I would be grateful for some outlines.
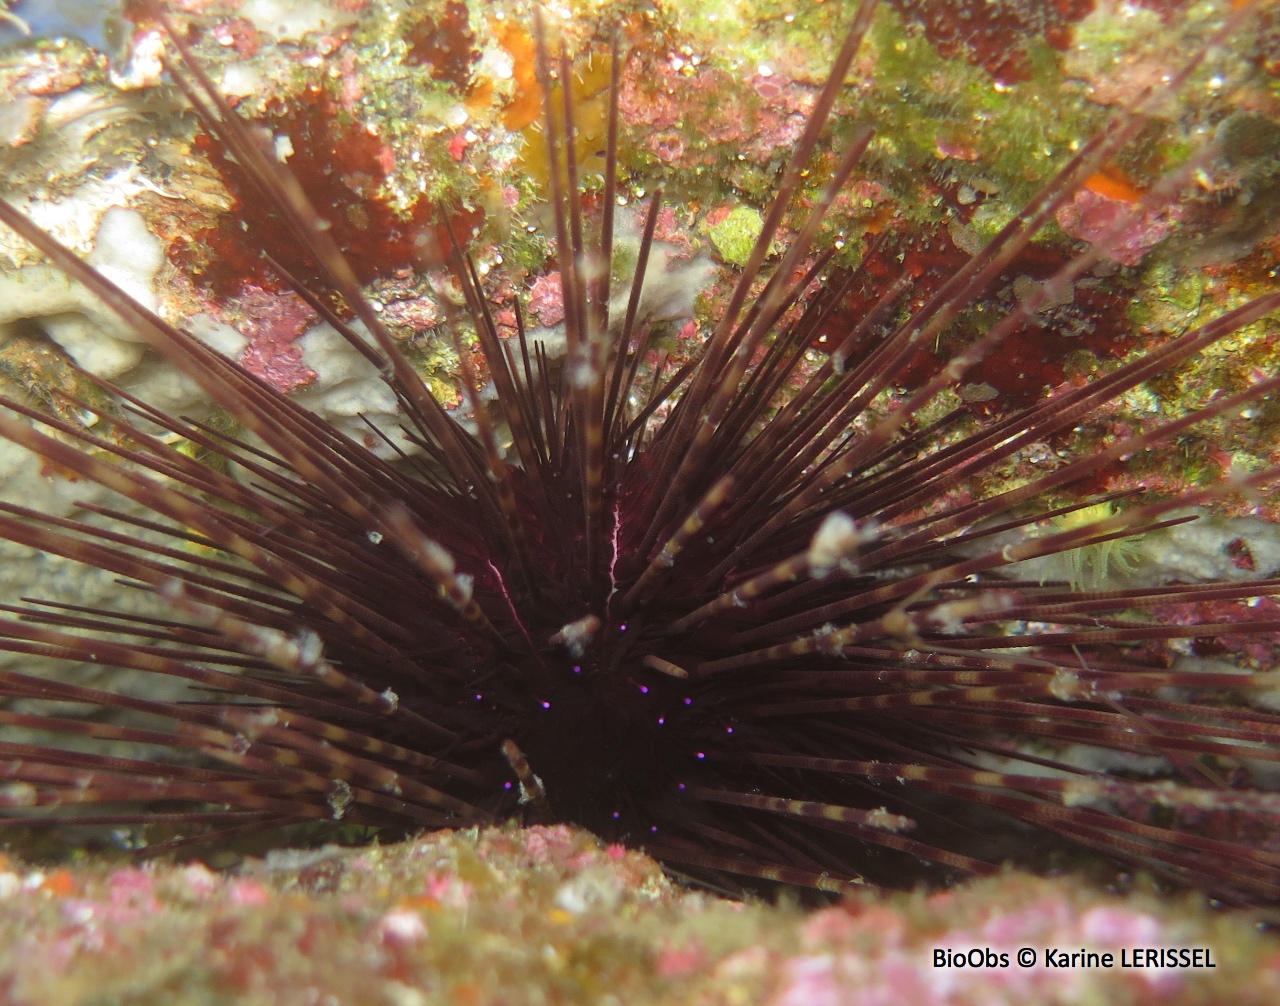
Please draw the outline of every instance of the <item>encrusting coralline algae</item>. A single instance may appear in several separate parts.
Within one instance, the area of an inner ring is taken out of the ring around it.
[[[1280,961],[1275,942],[1243,918],[1209,912],[1194,903],[1135,894],[1123,899],[1072,884],[1012,875],[928,895],[863,895],[807,915],[794,907],[743,904],[680,888],[646,857],[561,825],[435,833],[393,847],[274,853],[225,874],[198,863],[137,866],[98,861],[71,868],[0,862],[0,987],[12,1003],[86,1004],[111,1000],[145,1004],[235,1001],[246,1006],[301,1006],[322,1002],[425,1006],[429,1004],[591,1003],[600,1006],[844,1006],[994,1004],[1185,1004],[1224,1001],[1263,1006],[1280,995]],[[1149,947],[1208,949],[1214,969],[1119,968],[1120,952]],[[1012,961],[1023,947],[1036,948],[1038,959],[1031,967],[934,967],[935,951],[1005,955]],[[1060,968],[1044,964],[1045,948],[1114,955],[1113,968]]]

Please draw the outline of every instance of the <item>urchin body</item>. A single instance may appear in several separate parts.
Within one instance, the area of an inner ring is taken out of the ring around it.
[[[87,820],[174,820],[219,833],[320,818],[404,827],[474,824],[513,814],[577,822],[705,878],[735,876],[834,889],[863,879],[910,884],[920,868],[975,874],[997,868],[1005,846],[957,832],[1004,817],[1242,902],[1280,896],[1273,837],[1280,799],[1227,777],[1221,764],[1247,742],[1271,755],[1280,724],[1233,696],[1265,683],[1247,674],[1214,675],[1169,669],[1143,643],[1240,631],[1194,616],[1195,607],[1280,591],[1274,582],[1095,591],[1018,580],[1017,561],[1109,542],[1180,520],[1174,510],[1221,495],[1222,487],[1139,505],[996,547],[998,535],[1102,505],[1092,497],[1052,510],[1023,508],[1115,461],[1275,391],[1277,377],[991,497],[957,501],[956,488],[1280,305],[1280,293],[1248,303],[1093,382],[1017,413],[958,427],[956,415],[917,423],[923,409],[1126,238],[1121,220],[891,411],[876,404],[902,367],[947,329],[1080,186],[1144,127],[1140,108],[1127,112],[1079,152],[1014,221],[900,324],[885,324],[910,282],[905,277],[820,365],[807,355],[811,338],[847,291],[824,284],[829,256],[809,254],[822,222],[872,139],[855,130],[825,191],[770,273],[762,268],[875,7],[860,5],[724,315],[696,357],[677,369],[653,365],[636,309],[660,203],[652,199],[626,316],[610,319],[608,303],[618,123],[613,102],[599,247],[587,239],[575,157],[564,155],[571,98],[545,116],[569,356],[558,371],[527,338],[500,339],[477,273],[457,246],[439,250],[463,301],[449,310],[476,430],[468,432],[437,403],[378,319],[316,211],[263,140],[238,119],[189,57],[174,72],[207,126],[364,328],[355,328],[300,282],[297,289],[386,378],[421,454],[393,465],[133,301],[5,203],[0,218],[106,301],[131,329],[189,375],[265,449],[121,396],[126,407],[205,452],[205,460],[147,433],[128,411],[101,410],[94,430],[6,401],[58,437],[5,414],[1,434],[149,509],[149,517],[120,519],[172,539],[171,546],[8,507],[0,526],[5,537],[113,572],[164,597],[174,617],[150,620],[44,605],[3,624],[3,646],[15,652],[86,659],[186,680],[205,700],[175,704],[3,673],[4,695],[85,702],[141,716],[138,727],[3,713],[9,724],[170,749],[158,762],[38,745],[7,745],[5,805],[17,809],[79,803]],[[1164,759],[1158,780],[1079,771],[1062,752],[1072,745]],[[474,332],[498,396],[491,415],[460,341]],[[1145,197],[1136,214],[1173,197],[1196,169],[1193,160]],[[1133,610],[1182,604],[1186,620],[1133,618]],[[1275,479],[1272,469],[1239,476],[1234,489],[1254,489]],[[553,62],[543,45],[539,67],[549,107]]]

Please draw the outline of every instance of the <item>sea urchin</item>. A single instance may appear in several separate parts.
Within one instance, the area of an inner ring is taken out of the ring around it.
[[[855,130],[821,199],[767,274],[775,238],[870,22],[875,3],[863,0],[798,143],[724,313],[697,356],[677,369],[654,364],[638,305],[660,204],[654,194],[624,317],[609,314],[620,61],[615,58],[601,222],[592,228],[580,197],[570,89],[554,109],[552,78],[569,79],[569,57],[538,49],[568,350],[562,365],[524,335],[500,339],[478,275],[458,246],[438,250],[459,297],[448,321],[458,340],[477,338],[497,402],[485,404],[468,353],[459,351],[475,429],[466,429],[435,400],[370,306],[319,214],[264,140],[230,108],[178,38],[171,72],[248,186],[264,198],[355,321],[297,282],[298,292],[386,377],[418,452],[388,462],[137,303],[3,201],[0,219],[101,299],[240,424],[241,437],[163,413],[117,390],[93,430],[5,399],[0,434],[145,508],[147,517],[118,513],[118,531],[4,505],[0,536],[109,571],[167,601],[170,619],[34,602],[0,624],[2,649],[85,661],[187,681],[194,701],[167,701],[3,670],[0,695],[75,703],[131,714],[118,720],[0,709],[0,724],[42,731],[43,743],[0,742],[0,804],[20,823],[38,808],[76,807],[81,822],[176,821],[196,836],[330,818],[398,828],[475,825],[508,817],[573,821],[704,879],[746,878],[837,890],[852,882],[911,883],[924,872],[986,873],[1048,834],[1239,902],[1280,898],[1280,795],[1254,788],[1248,763],[1280,760],[1280,719],[1243,699],[1271,676],[1171,670],[1151,642],[1280,629],[1272,622],[1203,624],[1195,607],[1280,592],[1280,580],[1099,590],[1020,579],[1015,562],[1118,540],[1180,520],[1174,510],[1275,481],[1277,470],[1116,512],[1094,497],[1048,511],[1036,502],[1125,457],[1276,391],[1276,376],[1015,487],[961,502],[954,490],[1280,306],[1280,292],[1244,304],[1085,385],[993,419],[963,409],[929,421],[922,411],[1125,238],[1125,216],[891,410],[881,404],[897,373],[949,328],[1045,224],[1145,126],[1144,97],[1077,152],[1032,202],[914,311],[900,309],[911,278],[898,280],[820,365],[809,342],[850,290],[811,248],[824,216],[872,139]],[[1079,769],[1064,752],[1077,748],[1154,758],[1162,768],[1146,776]],[[1195,157],[1134,203],[1133,216],[1167,205],[1198,166]],[[1139,616],[1155,605],[1191,612],[1180,620]],[[150,753],[134,758],[92,744],[126,742]],[[1094,508],[1041,534],[1029,529]],[[1203,51],[1165,86],[1184,83]]]

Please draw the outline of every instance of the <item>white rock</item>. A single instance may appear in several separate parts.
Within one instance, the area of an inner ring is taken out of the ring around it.
[[[142,216],[135,211],[114,206],[103,215],[96,236],[93,250],[87,259],[100,272],[132,297],[135,301],[151,310],[155,310],[157,301],[153,282],[164,261],[164,250],[159,239],[150,233]]]
[[[175,368],[156,353],[146,355],[138,366],[118,383],[124,390],[171,416],[188,415],[198,418],[206,417],[214,407],[196,381]],[[230,359],[237,359],[249,341],[233,328],[201,313],[185,321],[184,328],[211,348]]]
[[[40,327],[55,342],[84,370],[104,379],[111,380],[131,370],[139,364],[146,349],[145,344],[114,338],[105,334],[100,324],[81,313],[70,313],[41,318]]]
[[[51,266],[31,265],[0,275],[0,344],[12,334],[14,321],[33,321],[80,366],[91,374],[111,380],[127,372],[140,362],[145,347],[139,342],[137,334],[119,320],[95,296]],[[163,249],[137,212],[119,206],[110,208],[101,216],[89,262],[143,305],[153,310],[157,303],[153,282],[164,260]]]
[[[1257,518],[1226,518],[1199,506],[1162,515],[1162,520],[1195,514],[1194,521],[1127,539],[1126,572],[1113,563],[1107,573],[1108,586],[1156,586],[1179,582],[1196,583],[1219,579],[1238,582],[1274,576],[1280,571],[1280,526]],[[1001,574],[1031,580],[1070,580],[1074,572],[1066,552],[1023,561],[1003,568]],[[969,557],[1026,540],[1023,532],[1016,531],[964,545],[958,552]],[[1239,558],[1228,549],[1236,541],[1243,542],[1253,560],[1253,570],[1237,565]]]
[[[660,321],[691,317],[694,312],[694,302],[699,293],[706,289],[719,267],[712,259],[704,255],[684,259],[679,248],[668,243],[653,241],[642,290],[638,316]],[[633,207],[618,211],[614,232],[615,254],[637,255],[643,230],[643,214]],[[610,317],[618,321],[624,319],[630,291],[629,281],[611,292]]]
[[[334,329],[327,324],[320,324],[301,336],[296,343],[302,350],[304,363],[317,373],[317,381],[290,396],[298,403],[331,423],[348,436],[364,444],[381,457],[388,458],[395,456],[393,451],[372,435],[369,426],[370,422],[408,454],[417,453],[417,448],[405,439],[400,427],[404,420],[400,414],[395,396],[374,367]],[[364,334],[363,326],[355,324],[356,332]]]
[[[224,72],[221,85],[219,89],[223,96],[228,98],[243,97],[254,95],[264,90],[265,86],[260,74],[250,66],[240,63],[231,63]]]
[[[342,10],[331,0],[247,0],[237,13],[252,21],[259,30],[272,34],[279,40],[299,40],[309,33],[329,32],[356,21],[357,15]]]
[[[1170,516],[1195,513],[1200,517],[1195,521],[1146,535],[1137,541],[1141,564],[1158,573],[1157,582],[1222,580],[1241,581],[1271,576],[1280,570],[1280,526],[1255,518],[1226,518],[1198,508],[1188,510]],[[1252,558],[1254,569],[1237,566],[1237,558],[1228,552],[1228,546],[1235,541],[1243,542]]]

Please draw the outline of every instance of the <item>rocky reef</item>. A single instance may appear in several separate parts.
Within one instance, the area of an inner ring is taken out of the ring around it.
[[[743,1004],[1275,1002],[1280,950],[1263,917],[1219,914],[1124,875],[1105,889],[1012,874],[946,892],[856,897],[808,915],[795,906],[736,903],[679,887],[647,858],[563,827],[436,833],[397,846],[276,852],[259,859],[224,850],[191,862],[141,866],[117,858],[147,837],[124,831],[90,854],[51,834],[26,850],[73,857],[67,864],[33,865],[15,854],[0,866],[0,997],[22,1002],[707,1003]],[[458,354],[441,326],[458,294],[425,267],[450,240],[469,246],[503,334],[515,332],[517,297],[526,303],[533,336],[553,353],[563,342],[560,276],[554,260],[529,5],[435,0],[174,0],[170,13],[229,104],[270,133],[276,151],[324,210],[376,309],[440,399],[465,419]],[[139,299],[370,447],[382,448],[369,423],[395,438],[397,404],[377,375],[281,278],[281,268],[307,279],[308,262],[271,226],[247,242],[245,222],[265,217],[162,72],[163,26],[140,3],[86,32],[66,1],[46,8],[38,37],[18,39],[25,6],[11,4],[13,39],[0,53],[0,169],[5,195]],[[1148,87],[1159,93],[1178,55],[1203,42],[1236,5],[1220,2],[898,0],[883,4],[801,205],[814,199],[835,161],[834,141],[866,122],[877,137],[818,238],[833,274],[863,276],[812,342],[814,367],[899,273],[913,276],[921,303],[1025,204],[1058,165]],[[935,406],[1001,413],[1082,383],[1276,285],[1280,261],[1280,12],[1264,3],[1254,22],[1177,93],[1163,94],[1149,132],[1124,158],[1092,178],[960,324],[902,374],[874,407],[883,415],[1083,247],[1189,155],[1203,158],[1189,187],[1133,226],[1111,256],[1013,337],[991,364]],[[625,1],[557,5],[547,16],[576,59],[569,82],[580,131],[575,155],[591,205],[597,199],[613,38],[621,40],[623,135],[615,269],[619,290],[635,261],[642,202],[660,186],[665,196],[644,307],[666,358],[685,358],[720,312],[822,80],[848,11],[838,3]],[[193,383],[155,357],[95,301],[9,233],[0,234],[0,385],[5,393],[86,423],[69,399],[95,400],[99,377],[172,413],[221,422]],[[1267,318],[1098,411],[1067,435],[1031,447],[969,494],[992,493],[1190,411],[1276,371],[1280,325]],[[1040,575],[1126,582],[1261,578],[1280,570],[1280,500],[1243,494],[1200,512],[1201,519]],[[1265,401],[1183,435],[1172,448],[1100,468],[1090,491],[1174,493],[1280,461],[1280,405]],[[6,544],[0,591],[92,606],[122,594],[113,577]],[[56,516],[114,502],[8,443],[0,445],[0,496]],[[1210,949],[1215,970],[1050,968],[1043,962],[1047,948],[1095,952],[1158,947]],[[1267,641],[1177,642],[1184,667],[1273,669]],[[1033,967],[935,967],[934,951],[1016,953],[1025,946],[1040,954]]]
[[[790,904],[741,903],[680,887],[649,858],[564,826],[438,832],[392,847],[275,852],[217,872],[198,862],[173,865],[89,861],[79,866],[36,868],[0,861],[0,991],[14,1004],[127,1002],[137,1004],[236,1002],[248,1006],[364,1003],[391,1006],[534,1004],[761,1006],[904,1006],[1120,1004],[1272,1003],[1280,993],[1280,946],[1255,917],[1214,913],[1195,900],[1162,900],[1136,890],[1124,898],[1071,883],[1008,874],[939,893],[860,895],[809,914]],[[1185,950],[1200,966],[1133,967],[1135,949]]]

